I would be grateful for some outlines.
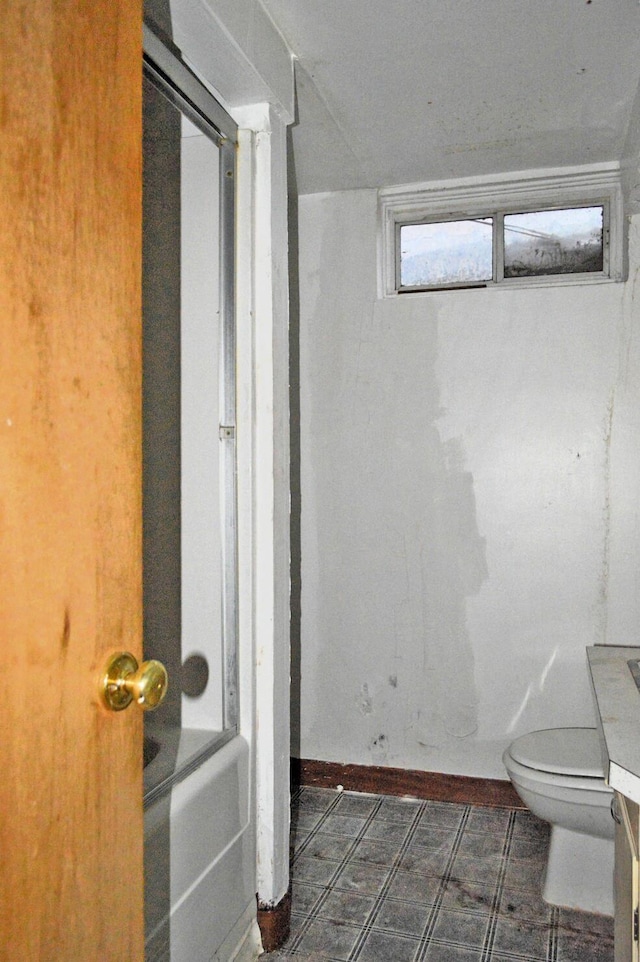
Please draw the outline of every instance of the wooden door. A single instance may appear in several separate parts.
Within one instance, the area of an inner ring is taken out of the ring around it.
[[[123,648],[141,655],[141,451],[140,435],[141,5],[139,0],[5,0],[0,24],[0,655],[3,673],[0,703],[0,959],[33,962],[142,962],[143,934],[141,716],[135,708],[115,714],[101,707],[97,682],[107,654]]]

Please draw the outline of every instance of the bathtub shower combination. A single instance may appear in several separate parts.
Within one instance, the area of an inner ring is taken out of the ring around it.
[[[236,125],[155,31],[144,25],[143,254],[143,472],[144,656],[162,661],[169,672],[169,693],[158,712],[146,717],[144,746],[146,962],[208,962],[231,957],[255,922],[255,858],[249,793],[250,749],[238,732],[235,411],[234,225]]]
[[[145,911],[146,937],[145,958],[149,962],[208,962],[212,959],[228,960],[244,941],[255,920],[255,854],[250,826],[249,771],[249,749],[244,739],[235,736],[173,785],[169,791],[145,803]],[[178,773],[183,760],[188,763],[189,744],[194,748],[198,738],[187,737],[178,748]],[[190,758],[196,765],[197,753]],[[161,754],[156,759],[162,765]]]

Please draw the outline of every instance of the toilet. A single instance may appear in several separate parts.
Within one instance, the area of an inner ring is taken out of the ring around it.
[[[542,887],[542,897],[551,904],[613,916],[614,823],[611,812],[612,791],[605,783],[597,730],[589,728],[560,728],[531,732],[516,739],[503,754],[503,762],[516,792],[532,813],[551,825],[551,834],[548,860]]]

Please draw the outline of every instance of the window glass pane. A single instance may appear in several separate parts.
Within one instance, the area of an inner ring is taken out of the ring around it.
[[[603,271],[603,206],[598,206],[508,215],[504,216],[504,277],[524,277],[570,273]]]
[[[478,219],[402,226],[400,230],[401,270],[400,287],[431,287],[452,284],[478,283],[492,280],[492,218],[478,218]]]

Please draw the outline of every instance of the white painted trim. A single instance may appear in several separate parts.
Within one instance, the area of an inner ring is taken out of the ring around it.
[[[254,746],[255,680],[252,668],[255,660],[254,625],[254,507],[253,503],[254,429],[254,380],[253,315],[254,311],[253,274],[253,199],[254,189],[253,134],[251,130],[239,129],[238,136],[236,210],[236,353],[237,375],[236,397],[237,405],[236,417],[238,528],[238,629],[239,683],[239,732]],[[255,785],[252,791],[252,804],[255,811]],[[252,771],[252,784],[256,774]]]
[[[188,60],[189,64],[205,83],[211,82],[214,94],[231,114],[233,105],[269,103],[283,118],[286,123],[292,123],[295,113],[295,99],[293,69],[293,55],[282,35],[261,5],[253,0],[171,0],[173,39]]]
[[[623,199],[620,165],[616,163],[579,167],[524,171],[459,180],[439,181],[386,188],[379,191],[378,276],[378,292],[380,297],[397,297],[395,251],[397,224],[453,215],[477,216],[497,210],[504,212],[562,204],[608,203],[610,211],[609,276],[553,276],[505,282],[489,285],[492,289],[503,288],[599,283],[624,280],[626,262]]]
[[[257,890],[261,904],[277,904],[287,892],[289,877],[289,573],[288,528],[289,506],[287,369],[288,365],[287,200],[285,126],[268,104],[245,107],[234,114],[240,126],[240,154],[251,146],[252,182],[252,291],[237,292],[244,299],[243,314],[251,313],[253,363],[252,432],[252,523],[255,670],[255,782],[257,813]]]

